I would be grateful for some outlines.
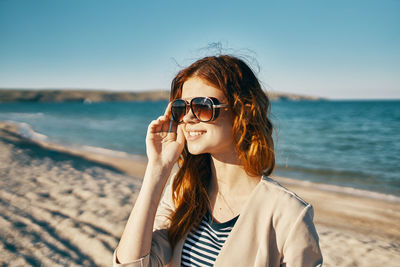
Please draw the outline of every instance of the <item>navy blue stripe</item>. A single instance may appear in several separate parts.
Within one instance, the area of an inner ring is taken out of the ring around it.
[[[216,258],[216,256],[208,256],[203,254],[193,253],[189,253],[185,251],[186,252],[182,252],[183,254],[191,260],[193,256],[194,256],[196,260],[199,259],[200,259],[207,262],[211,262],[211,263],[215,262]]]
[[[190,260],[191,259],[190,256],[189,256],[185,253],[182,253],[182,254],[183,257],[183,254],[184,254],[189,257],[189,258],[190,259],[183,258],[182,256],[181,265],[182,266],[189,266],[202,267],[199,264],[195,263]]]
[[[202,263],[201,264],[201,266],[213,266],[213,264],[205,261],[191,254],[190,255],[185,252],[183,252],[182,255],[184,255],[190,258],[190,259],[192,258],[198,262]],[[191,260],[189,263],[190,265],[194,265],[198,266],[197,264],[192,262]],[[186,260],[184,258],[182,259],[185,260],[186,263]],[[212,260],[215,262],[215,259]]]
[[[209,247],[212,249],[214,249],[218,251],[222,248],[223,244],[223,243],[220,244],[210,243],[209,240],[201,241],[203,240],[198,240],[194,242],[197,243],[208,246]],[[187,240],[189,240],[193,242],[194,240],[192,238],[188,237]]]
[[[213,235],[210,234],[211,237],[212,235],[212,238],[216,240],[220,239],[226,239],[228,237],[229,233],[219,234],[212,230],[212,228],[208,225],[200,225],[199,229],[197,230],[200,231],[209,233],[213,233]],[[217,239],[215,237],[213,236],[217,236]]]
[[[201,251],[204,251],[215,255],[215,257],[218,256],[220,248],[215,248],[211,249],[203,247],[197,246],[195,245],[197,244],[193,242],[189,239],[187,239],[184,246],[185,247],[187,251],[194,251],[192,252],[197,254],[200,253],[191,248],[194,247]],[[209,245],[207,243],[199,241],[197,243],[201,243],[205,245]],[[186,246],[188,245],[185,244],[190,244],[192,247]]]
[[[203,221],[204,222],[201,222],[199,226],[202,226],[209,229],[211,231],[215,233],[220,236],[224,236],[225,235],[227,236],[230,232],[232,228],[233,227],[230,227],[226,229],[221,230],[219,229],[217,230],[212,227],[208,223]]]
[[[217,241],[222,240],[226,240],[229,235],[230,234],[227,234],[219,235],[212,231],[212,230],[205,226],[200,226],[198,230],[197,228],[197,231],[193,231],[192,234],[205,234],[209,236],[214,240]]]
[[[201,242],[200,238],[206,239],[204,240],[206,241],[202,241],[202,242],[206,242],[210,244],[212,244],[216,246],[220,249],[224,243],[224,240],[216,240],[209,235],[202,233],[195,233],[189,237],[193,238],[191,239],[198,241],[196,242]]]

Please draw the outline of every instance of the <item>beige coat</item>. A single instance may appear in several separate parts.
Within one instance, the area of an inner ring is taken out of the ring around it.
[[[322,257],[318,240],[318,236],[313,221],[313,208],[296,195],[269,178],[263,177],[250,196],[218,256],[214,266],[267,266],[271,267],[280,266],[322,266]],[[133,267],[138,266],[160,266],[167,265],[175,267],[181,265],[181,253],[186,236],[180,240],[172,252],[167,236],[168,218],[173,209],[171,190],[169,186],[160,203],[155,220],[151,250],[150,254],[134,262],[126,264],[116,264],[116,252],[114,252],[113,266]]]

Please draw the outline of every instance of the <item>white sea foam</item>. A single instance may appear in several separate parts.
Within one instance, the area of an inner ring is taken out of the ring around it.
[[[20,134],[24,137],[26,138],[34,141],[45,142],[48,140],[48,136],[45,135],[37,132],[33,130],[33,128],[27,123],[23,122],[19,122],[9,121],[10,122],[18,125]]]
[[[29,113],[23,112],[8,112],[3,115],[5,115],[12,118],[12,117],[25,118],[34,118],[43,117],[44,115],[44,113],[40,112]]]

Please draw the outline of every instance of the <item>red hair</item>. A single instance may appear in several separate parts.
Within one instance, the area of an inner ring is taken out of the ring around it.
[[[222,55],[202,58],[179,72],[173,80],[171,86],[170,101],[181,97],[184,82],[193,77],[201,78],[207,83],[223,91],[227,101],[228,107],[232,115],[232,133],[237,153],[246,173],[252,176],[270,175],[275,167],[275,155],[272,135],[273,127],[268,115],[270,106],[269,99],[263,91],[259,82],[252,70],[245,62],[238,58],[228,55]],[[209,154],[191,155],[185,147],[179,160],[180,168],[172,184],[172,191],[175,210],[171,216],[171,223],[168,233],[170,242],[173,248],[189,229],[198,223],[209,207],[209,199],[207,190],[211,177],[211,158]]]

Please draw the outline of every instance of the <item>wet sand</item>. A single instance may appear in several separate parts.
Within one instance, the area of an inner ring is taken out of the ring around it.
[[[141,180],[146,162],[137,160],[72,149],[45,143],[35,143],[22,137],[14,124],[0,123],[0,265],[8,266],[110,266],[112,254],[122,232],[141,185]],[[314,206],[316,225],[324,258],[324,266],[400,266],[400,199],[362,191],[305,182],[279,177],[273,177],[283,185],[294,191]]]

